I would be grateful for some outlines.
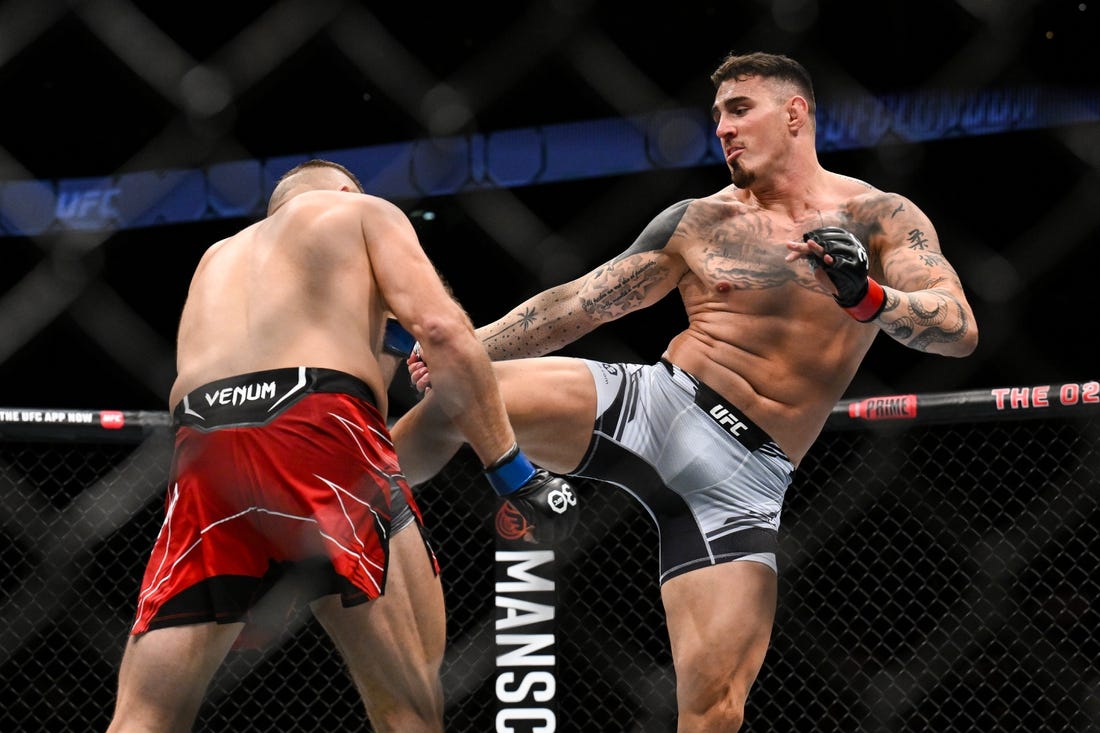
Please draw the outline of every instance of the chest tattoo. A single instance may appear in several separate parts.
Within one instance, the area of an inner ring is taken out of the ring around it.
[[[719,219],[709,222],[702,220],[696,222],[698,238],[704,244],[698,253],[698,259],[693,268],[708,285],[726,285],[735,289],[746,290],[772,288],[796,279],[794,272],[784,261],[786,251],[770,222],[759,216],[747,215],[733,220]]]

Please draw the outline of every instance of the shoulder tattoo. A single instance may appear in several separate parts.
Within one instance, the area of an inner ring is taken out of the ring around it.
[[[669,207],[652,219],[630,247],[615,259],[617,261],[634,254],[659,250],[665,247],[676,230],[688,207],[693,200],[685,199]]]

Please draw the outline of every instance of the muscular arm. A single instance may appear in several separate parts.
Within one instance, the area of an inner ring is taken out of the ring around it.
[[[419,343],[425,359],[433,364],[432,379],[436,401],[445,414],[454,422],[485,465],[493,463],[510,449],[516,440],[484,346],[475,337],[470,319],[447,290],[422,249],[411,223],[397,207],[380,199],[364,196],[361,203],[361,226],[373,269],[382,297],[390,310]]]
[[[913,349],[948,356],[967,356],[977,347],[978,331],[974,316],[956,272],[941,251],[939,241],[931,222],[913,203],[901,196],[877,192],[850,201],[840,223],[842,228],[855,235],[868,250],[870,263],[869,275],[881,288],[881,309],[866,317],[892,338]],[[812,262],[826,256],[818,242],[788,242],[788,261],[805,257]],[[837,292],[825,268],[814,268],[814,277],[826,292]],[[867,322],[866,318],[856,314],[865,302],[848,311],[858,320]]]
[[[623,253],[573,281],[548,289],[522,303],[500,319],[478,329],[477,334],[485,344],[492,359],[499,360],[543,355],[559,349],[590,332],[600,325],[656,303],[675,287],[686,270],[683,260],[666,248],[690,201],[683,201],[670,207],[653,219],[629,248]]]
[[[886,334],[908,347],[925,352],[958,357],[969,355],[976,348],[978,335],[977,324],[957,273],[942,252],[937,234],[929,219],[911,202],[901,196],[887,196],[891,208],[880,216],[882,234],[872,238],[872,247],[878,245],[879,262],[886,299],[884,308],[876,322]]]

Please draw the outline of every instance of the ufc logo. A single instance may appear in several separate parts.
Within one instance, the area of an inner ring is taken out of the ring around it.
[[[720,405],[717,405],[710,409],[710,414],[717,422],[728,430],[733,436],[739,436],[742,431],[747,429],[747,425],[734,415],[726,408]]]

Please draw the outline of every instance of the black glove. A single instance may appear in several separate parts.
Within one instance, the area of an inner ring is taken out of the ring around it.
[[[515,539],[527,535],[538,544],[552,544],[571,535],[578,522],[578,502],[576,492],[566,480],[541,469],[537,469],[535,475],[518,490],[502,498],[502,505],[498,511],[497,520],[498,530],[507,538]]]
[[[868,276],[869,263],[866,248],[855,235],[839,227],[823,227],[804,233],[803,241],[814,241],[824,249],[824,254],[831,256],[833,262],[828,264],[822,259],[817,259],[817,264],[822,267],[838,292],[834,297],[837,303],[858,321],[869,322],[880,314],[885,305],[885,295],[880,285]]]
[[[486,475],[497,494],[504,500],[497,516],[498,531],[506,538],[517,539],[525,535],[539,543],[552,543],[571,534],[577,523],[579,509],[576,492],[567,481],[544,470],[535,468],[515,444],[504,456],[486,469]]]

